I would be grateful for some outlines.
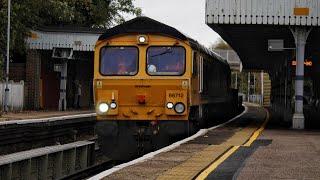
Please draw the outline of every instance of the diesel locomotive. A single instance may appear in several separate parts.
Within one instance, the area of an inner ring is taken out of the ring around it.
[[[125,152],[129,146],[131,152],[135,151],[139,152],[144,150],[164,146],[163,141],[169,140],[175,137],[180,137],[192,132],[196,129],[227,115],[235,111],[234,100],[230,84],[230,68],[226,61],[222,58],[174,28],[147,17],[138,17],[108,30],[100,36],[96,44],[94,58],[94,97],[99,125],[98,132],[102,137],[107,145],[102,147],[108,151],[115,151],[119,158],[123,158],[120,152]]]

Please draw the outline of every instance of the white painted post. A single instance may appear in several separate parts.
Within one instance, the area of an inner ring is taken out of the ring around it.
[[[9,92],[8,84],[9,78],[9,69],[10,51],[10,32],[11,26],[10,22],[11,18],[11,0],[8,0],[8,8],[7,12],[8,16],[7,29],[7,45],[6,62],[6,81],[4,102],[4,111],[7,112],[8,112],[8,108]]]
[[[292,128],[296,129],[304,129],[304,120],[305,120],[303,112],[303,103],[304,83],[304,65],[305,49],[305,45],[309,34],[311,30],[309,30],[305,27],[296,27],[295,29],[291,29],[292,32],[295,39],[296,49],[296,60],[297,62],[296,67],[295,88],[295,112],[293,116]]]
[[[67,78],[67,60],[64,60],[63,64],[62,65],[61,71],[60,86],[60,93],[59,106],[59,110],[61,111],[65,111],[67,106],[66,95]]]

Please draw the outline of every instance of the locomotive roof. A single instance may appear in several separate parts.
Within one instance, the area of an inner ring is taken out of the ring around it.
[[[195,40],[187,36],[176,29],[172,27],[145,16],[141,16],[125,22],[124,23],[109,29],[99,37],[99,40],[104,40],[119,34],[138,33],[145,34],[150,33],[161,34],[173,37],[182,40],[186,41],[185,40],[189,41],[190,44],[192,48],[198,50],[223,62],[227,64],[226,60],[212,51],[200,44]]]

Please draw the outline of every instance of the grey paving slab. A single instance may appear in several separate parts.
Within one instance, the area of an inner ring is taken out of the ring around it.
[[[253,179],[297,179],[320,180],[320,131],[301,131],[286,129],[266,129],[258,139],[249,147],[241,147],[208,176],[207,179],[238,179],[242,180]]]
[[[260,146],[246,161],[236,179],[308,179],[320,179],[320,145],[319,141],[320,137],[320,131],[307,131],[285,130],[269,130],[267,129],[259,139],[262,140],[271,140],[271,143],[267,146]]]

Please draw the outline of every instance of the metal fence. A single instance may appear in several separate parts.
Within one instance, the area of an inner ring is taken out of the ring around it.
[[[262,100],[262,96],[260,95],[249,95],[249,102],[258,104],[262,105],[263,101]]]
[[[9,110],[12,111],[19,111],[23,110],[24,106],[24,81],[17,82],[9,81],[8,87],[9,89],[9,95],[8,102]],[[4,104],[5,84],[5,82],[1,82],[0,85],[0,102],[2,106],[1,108],[3,108]]]
[[[249,100],[247,99],[247,95],[242,93],[239,93],[238,96],[242,97],[244,103],[245,102],[249,102],[258,104],[262,105],[263,103],[262,95],[258,94],[249,95]]]

